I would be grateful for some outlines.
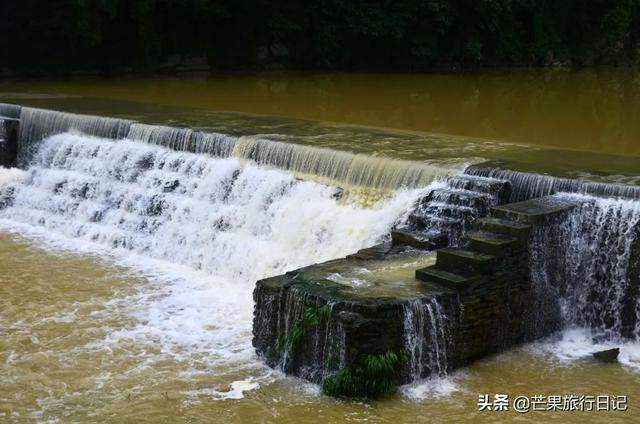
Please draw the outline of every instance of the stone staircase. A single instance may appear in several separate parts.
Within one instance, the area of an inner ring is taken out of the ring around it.
[[[420,249],[433,249],[446,246],[455,246],[459,245],[467,231],[478,218],[486,215],[491,207],[504,203],[510,194],[510,183],[504,180],[466,175],[457,175],[447,179],[444,187],[433,190],[417,204],[414,210],[410,215],[406,224],[392,231],[392,244],[397,245],[408,245]]]
[[[451,247],[439,249],[437,253],[436,265],[416,270],[416,279],[430,283],[434,283],[455,290],[465,289],[487,281],[493,274],[501,272],[501,268],[509,266],[508,261],[517,262],[522,256],[528,254],[528,242],[533,228],[538,225],[542,225],[545,221],[565,212],[576,206],[575,202],[563,200],[551,196],[495,207],[490,210],[489,216],[478,219],[475,224],[475,230],[468,232],[461,247]]]

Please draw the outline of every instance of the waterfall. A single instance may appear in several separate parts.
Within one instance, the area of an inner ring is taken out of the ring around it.
[[[238,138],[217,133],[206,133],[201,131],[184,128],[178,128],[165,126],[134,123],[131,126],[127,138],[131,140],[144,142],[170,148],[174,150],[206,154],[216,157],[230,157]]]
[[[127,136],[132,121],[127,120],[85,115],[80,115],[27,107],[21,108],[18,147],[18,166],[26,166],[29,159],[34,155],[37,143],[49,136],[73,130],[89,135],[113,139],[120,139]]]
[[[472,227],[477,218],[485,216],[490,208],[503,202],[509,194],[510,185],[507,181],[484,177],[478,177],[461,174],[449,177],[440,182],[427,196],[423,198],[412,212],[407,223],[402,227],[414,232],[422,233],[428,236],[445,235],[449,246],[459,246],[463,243],[466,232]]]
[[[196,131],[185,128],[179,128],[157,125],[150,125],[135,123],[130,127],[127,137],[128,139],[162,146],[181,151],[193,151],[192,145],[193,135]]]
[[[448,172],[441,168],[421,163],[364,155],[357,155],[352,153],[322,148],[292,144],[252,137],[241,137],[233,151],[236,156],[252,160],[260,164],[274,166],[304,175],[312,175],[325,178],[329,181],[338,181],[348,185],[382,189],[395,189],[401,187],[412,188],[425,186],[438,177],[446,176]]]
[[[218,133],[196,133],[194,136],[194,153],[208,154],[215,157],[230,157],[237,141],[236,137]]]
[[[496,178],[511,181],[512,187],[510,202],[516,202],[563,192],[578,193],[607,197],[619,197],[631,199],[640,199],[640,187],[620,184],[597,183],[530,173],[507,170],[471,166],[466,168],[465,173],[471,175]]]
[[[408,359],[407,369],[412,381],[416,381],[429,374],[441,376],[445,375],[447,371],[447,319],[441,304],[434,298],[428,299],[415,299],[407,302],[403,308],[404,344]]]
[[[569,216],[535,235],[532,248],[532,280],[540,286],[542,292],[554,293],[558,296],[560,312],[566,327],[583,327],[590,328],[595,337],[605,340],[616,340],[623,336],[632,336],[638,329],[638,288],[640,278],[640,202],[618,199],[608,199],[576,194],[558,194],[583,202]]]
[[[423,163],[363,155],[323,148],[292,144],[249,136],[239,138],[215,133],[208,133],[193,129],[143,124],[127,120],[74,114],[24,107],[20,116],[19,164],[23,167],[34,152],[33,145],[46,137],[68,131],[74,130],[90,135],[113,139],[130,139],[182,151],[203,153],[216,157],[235,157],[262,165],[275,167],[325,183],[390,191],[400,188],[416,188],[425,186],[435,179],[448,175],[451,171]]]
[[[13,206],[1,212],[3,217],[46,228],[50,231],[118,248],[124,248],[210,272],[232,271],[237,275],[245,275],[252,270],[259,276],[287,269],[284,263],[305,263],[311,259],[333,258],[354,251],[381,236],[408,207],[407,200],[398,202],[401,196],[387,205],[395,211],[388,216],[379,209],[359,209],[351,205],[336,205],[334,188],[313,183],[298,181],[289,174],[242,165],[234,158],[216,159],[206,156],[169,150],[150,145],[123,141],[118,142],[67,133],[51,137],[41,144],[23,185],[16,187]],[[350,233],[350,237],[332,246],[333,239],[342,231]],[[355,222],[348,215],[360,213],[361,222]],[[257,263],[248,266],[253,253]],[[292,254],[289,262],[281,255]]]
[[[0,228],[41,239],[66,249],[95,252],[99,255],[168,280],[162,295],[146,295],[135,313],[142,317],[136,327],[114,333],[109,339],[132,338],[138,343],[161,344],[166,351],[181,356],[187,347],[189,352],[201,352],[212,361],[246,361],[254,356],[251,344],[251,326],[253,315],[252,291],[256,280],[315,263],[343,256],[379,242],[422,194],[423,190],[401,191],[368,209],[335,199],[337,188],[297,179],[290,173],[244,163],[237,158],[220,158],[169,149],[152,144],[97,138],[75,133],[61,133],[37,144],[28,168],[1,188]],[[334,335],[339,336],[339,329],[332,329]]]

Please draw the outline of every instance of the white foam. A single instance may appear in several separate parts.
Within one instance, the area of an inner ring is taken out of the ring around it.
[[[19,182],[24,177],[26,173],[24,170],[17,168],[8,168],[0,166],[0,188],[5,187],[10,184],[14,184]]]
[[[149,278],[149,282],[134,295],[114,300],[114,313],[126,313],[135,318],[135,324],[115,330],[103,341],[86,346],[87,349],[108,349],[129,343],[160,350],[162,354],[186,362],[205,361],[208,366],[224,366],[225,370],[247,369],[262,374],[267,372],[256,360],[251,342],[252,292],[256,280],[310,264],[343,256],[376,243],[403,215],[425,190],[399,191],[394,197],[367,208],[334,200],[335,188],[314,183],[297,181],[292,174],[239,163],[235,158],[217,159],[124,140],[118,142],[65,132],[42,142],[22,182],[14,184],[13,204],[0,211],[0,229],[19,232],[53,248],[95,254],[103,259],[117,263]],[[247,388],[239,383],[227,396],[239,396]],[[149,214],[160,203],[161,208]]]
[[[260,387],[259,383],[250,379],[245,380],[239,380],[231,383],[229,390],[223,391],[211,388],[206,388],[183,392],[186,395],[192,397],[198,397],[205,396],[217,400],[235,399],[235,400],[244,398],[244,393],[248,391],[254,390]]]
[[[591,359],[594,352],[616,348],[620,348],[620,353],[618,359],[620,363],[631,370],[640,371],[640,342],[629,340],[615,340],[599,341],[589,329],[583,328],[569,328],[562,332],[559,339],[548,339],[529,345],[528,349],[534,353],[551,354],[554,358],[562,363],[569,363],[582,360]]]
[[[412,401],[421,401],[429,399],[444,399],[448,398],[454,393],[463,391],[463,390],[458,380],[464,376],[464,372],[460,371],[451,375],[443,376],[435,376],[412,383],[401,387],[400,392],[404,397]]]

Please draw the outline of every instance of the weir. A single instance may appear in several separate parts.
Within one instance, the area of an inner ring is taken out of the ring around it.
[[[464,174],[508,180],[513,185],[509,202],[516,202],[563,192],[589,194],[596,196],[635,199],[640,199],[640,187],[620,184],[601,183],[564,178],[502,169],[488,168],[480,166],[468,166]]]
[[[234,282],[243,297],[253,293],[253,347],[266,364],[322,385],[324,392],[334,396],[375,397],[393,393],[398,386],[450,371],[510,347],[572,327],[588,328],[595,339],[616,342],[640,337],[640,188],[588,182],[474,166],[459,174],[427,164],[366,156],[251,137],[236,137],[193,129],[141,124],[130,120],[80,115],[0,104],[0,158],[5,165],[25,168],[0,183],[0,219],[24,227],[100,246],[112,252],[128,252]],[[370,209],[347,202],[337,187],[375,189],[385,195]]]
[[[117,140],[125,139],[153,144],[177,150],[210,155],[216,157],[235,157],[262,165],[275,167],[296,173],[301,177],[348,188],[366,187],[387,192],[399,188],[416,188],[425,186],[435,179],[450,174],[450,170],[422,163],[361,155],[328,149],[284,143],[255,137],[236,137],[194,129],[142,124],[129,120],[67,113],[41,109],[2,104],[0,108],[0,116],[15,116],[19,114],[20,126],[17,149],[18,153],[17,164],[24,168],[40,141],[49,136],[70,131],[78,131],[88,135]]]

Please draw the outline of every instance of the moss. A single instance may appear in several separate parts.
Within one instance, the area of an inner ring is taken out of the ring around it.
[[[399,384],[399,380],[401,357],[396,353],[389,351],[387,353],[378,355],[369,355],[357,364],[348,366],[340,370],[333,376],[326,378],[323,383],[322,388],[323,393],[330,396],[339,397],[345,397],[366,398],[373,399],[391,395],[396,392]]]
[[[332,312],[331,308],[326,305],[320,308],[313,306],[305,308],[302,315],[302,320],[295,323],[288,338],[285,340],[279,340],[278,345],[278,351],[285,347],[290,354],[297,353],[308,333],[308,331],[319,326],[321,322],[326,321],[330,318]]]
[[[291,333],[287,341],[286,346],[289,353],[294,354],[298,351],[301,345],[303,340],[307,334],[307,329],[305,325],[304,326],[304,320],[301,322],[296,322],[292,329]]]
[[[333,369],[338,367],[340,362],[340,359],[338,355],[331,353],[327,356],[327,357],[325,361],[326,365],[329,369]]]

